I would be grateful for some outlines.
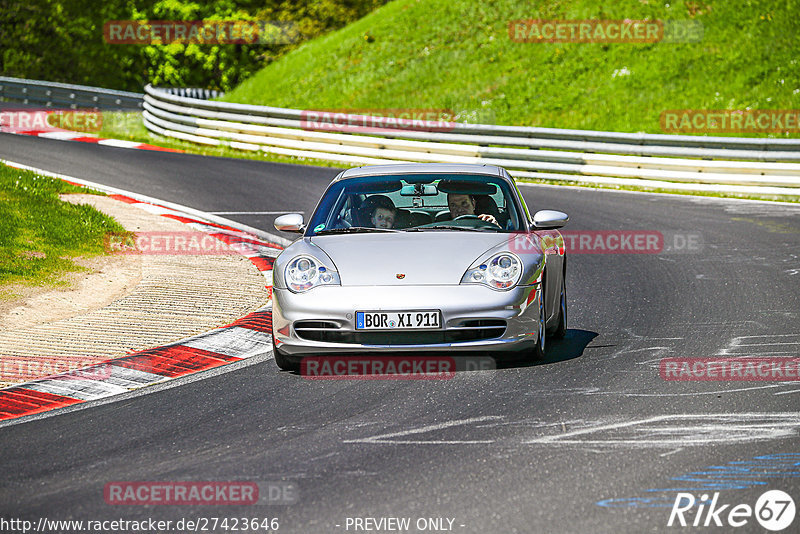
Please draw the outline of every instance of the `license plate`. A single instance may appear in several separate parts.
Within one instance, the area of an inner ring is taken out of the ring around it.
[[[439,310],[417,310],[413,311],[356,311],[356,329],[361,330],[406,330],[429,329],[441,329],[441,323],[440,319],[441,315]]]

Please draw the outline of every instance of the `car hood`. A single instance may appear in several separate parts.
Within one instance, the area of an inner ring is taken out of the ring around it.
[[[432,231],[426,232],[373,233],[311,237],[311,242],[325,252],[334,263],[339,273],[342,286],[383,285],[399,285],[458,284],[466,270],[487,250],[508,241],[510,234],[497,233]]]

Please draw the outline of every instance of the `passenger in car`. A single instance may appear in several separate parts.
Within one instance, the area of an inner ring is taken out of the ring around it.
[[[362,216],[364,226],[389,229],[393,228],[397,214],[397,210],[390,198],[384,195],[372,195],[364,201],[360,209]]]
[[[473,195],[452,193],[448,193],[448,206],[452,220],[465,215],[471,215],[476,216],[480,219],[494,224],[500,226],[495,216],[488,213],[484,213],[476,214],[477,198]]]

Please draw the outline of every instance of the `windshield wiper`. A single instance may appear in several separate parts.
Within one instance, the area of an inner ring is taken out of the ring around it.
[[[358,233],[379,232],[397,232],[400,230],[392,229],[377,228],[361,227],[350,227],[346,228],[327,229],[321,230],[315,233],[315,235],[338,234]]]
[[[443,225],[445,226],[421,227],[415,227],[406,229],[403,231],[417,231],[440,230],[449,230],[464,231],[483,232],[487,231],[496,232],[496,230],[489,228],[478,228],[458,226]]]

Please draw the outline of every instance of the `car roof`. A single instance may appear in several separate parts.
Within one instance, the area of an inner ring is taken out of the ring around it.
[[[411,163],[407,164],[395,164],[364,166],[348,169],[337,176],[334,181],[357,177],[387,175],[432,173],[453,174],[479,174],[504,177],[501,168],[493,165],[467,164],[425,163]]]

